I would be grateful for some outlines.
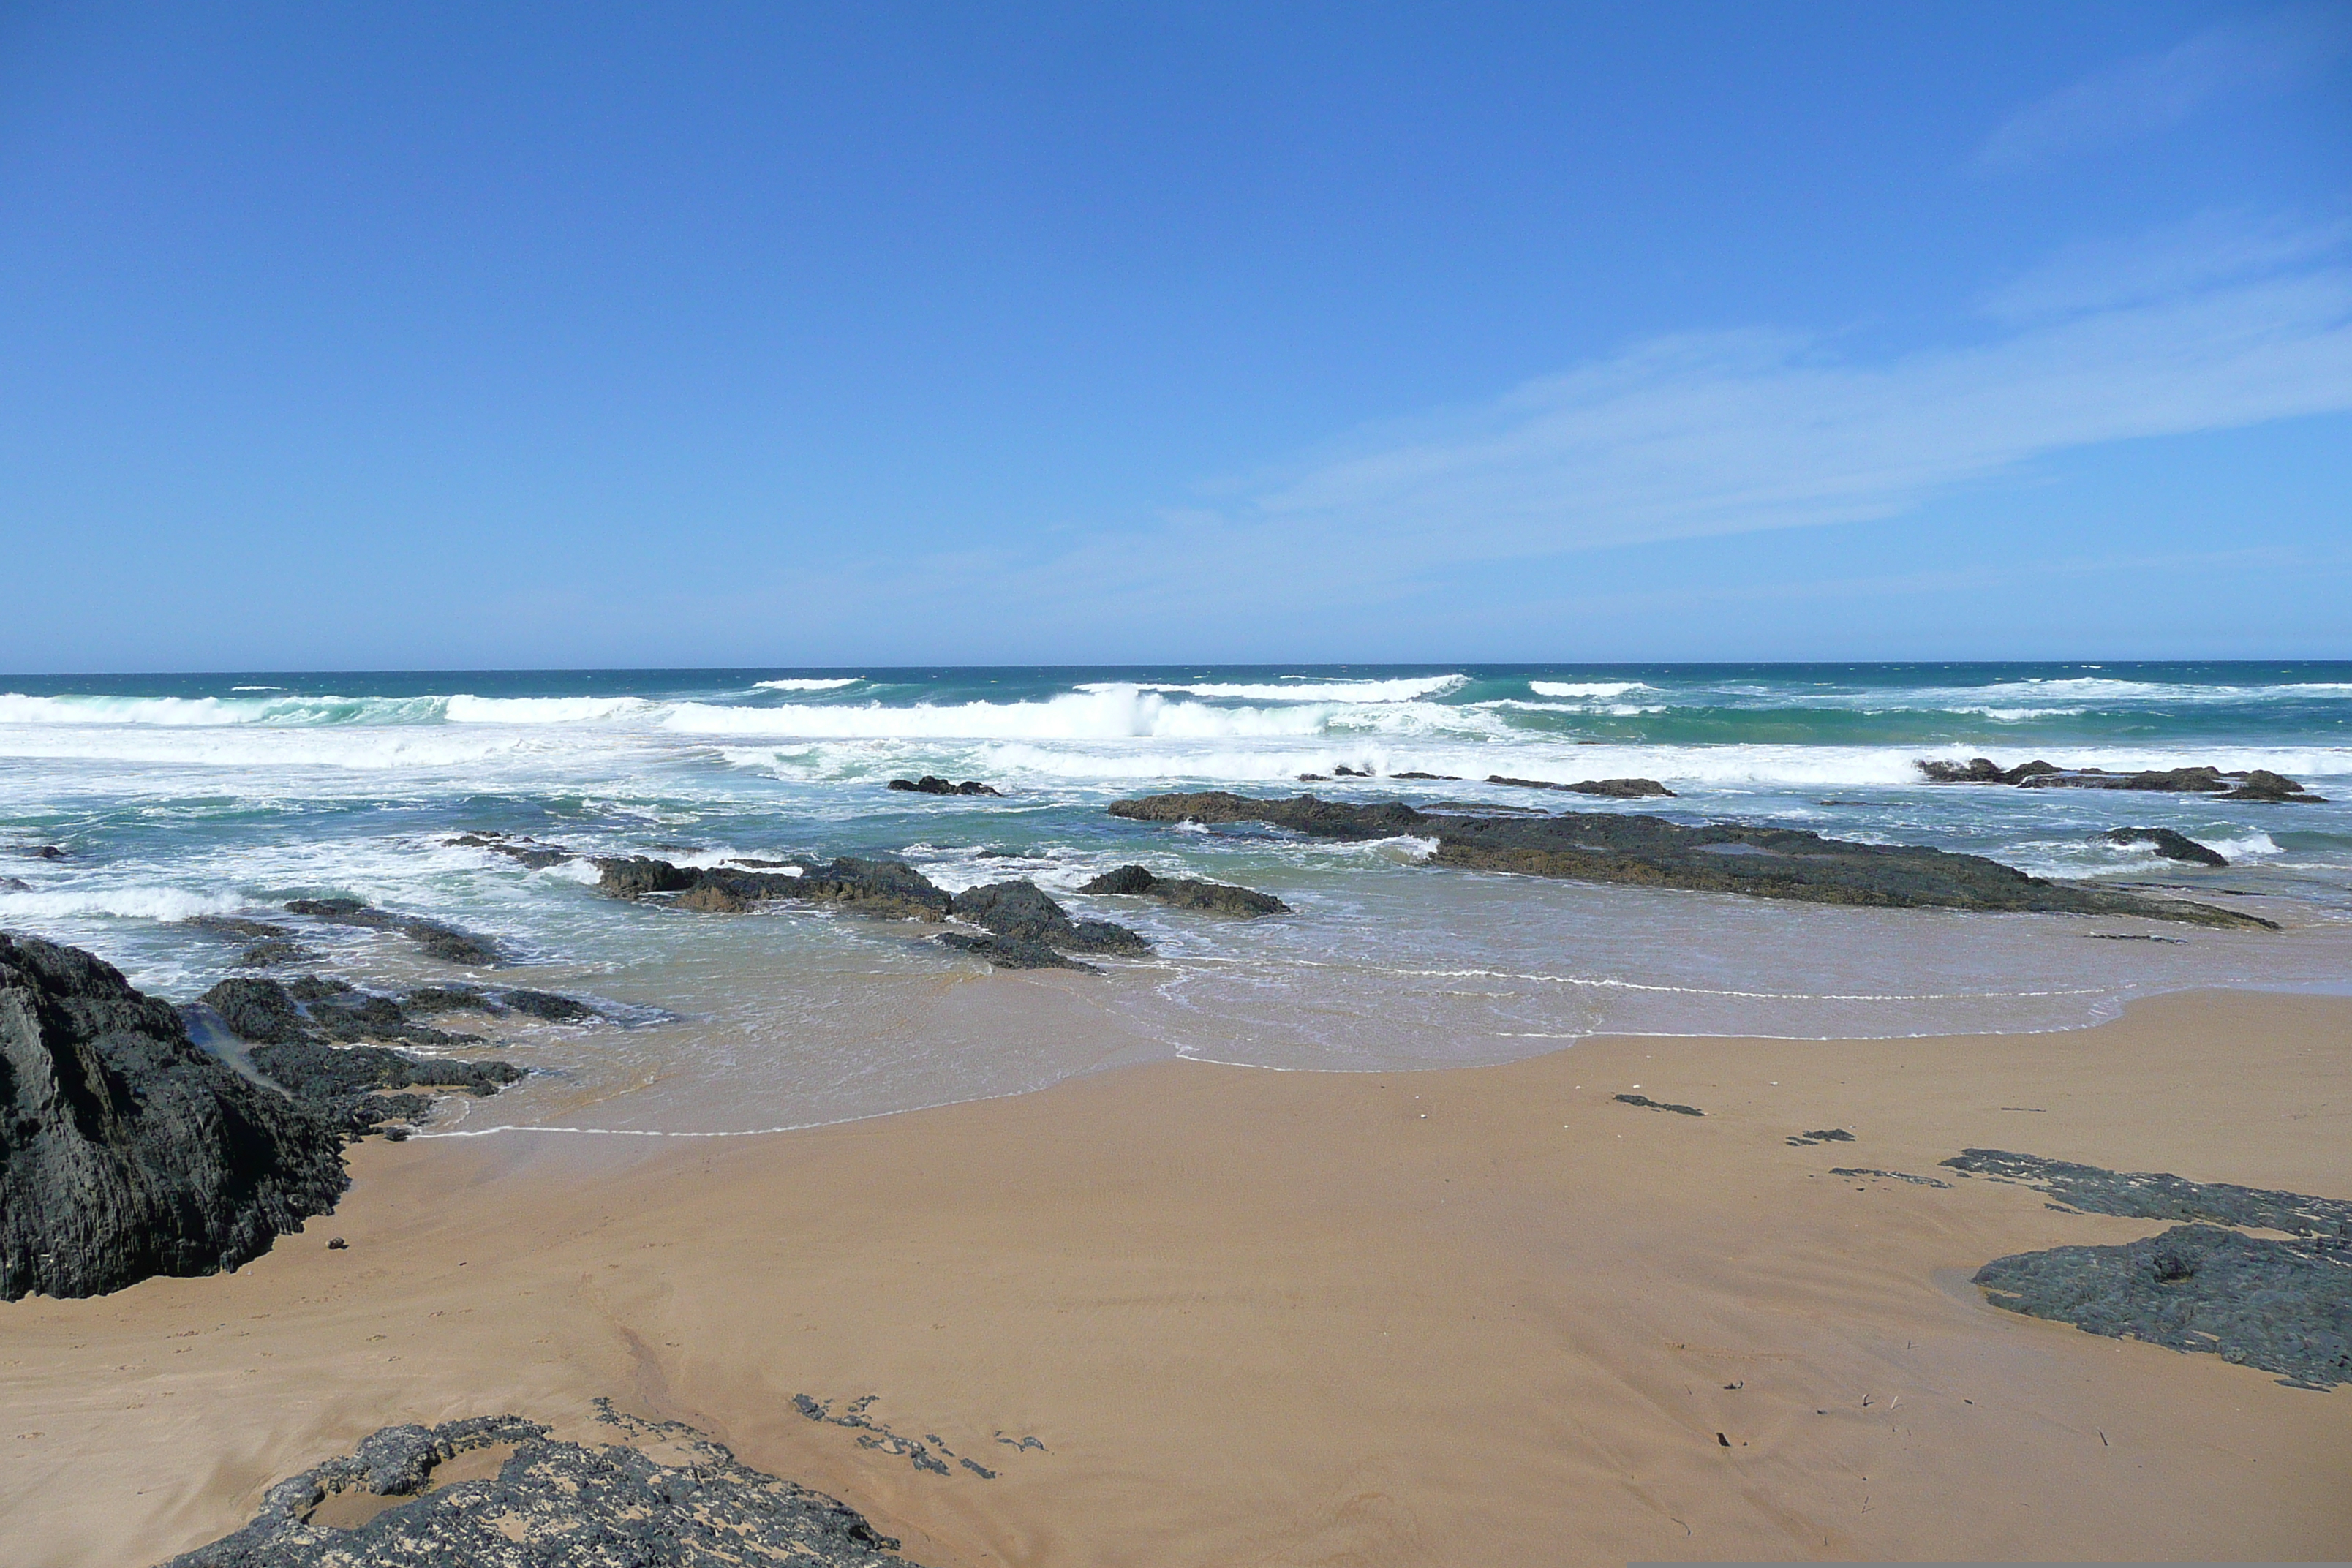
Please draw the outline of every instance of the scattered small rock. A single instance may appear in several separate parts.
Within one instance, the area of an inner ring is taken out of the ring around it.
[[[1824,1142],[1848,1142],[1855,1141],[1855,1135],[1848,1130],[1833,1128],[1809,1131],[1789,1137],[1786,1141],[1791,1146],[1813,1145]]]
[[[966,780],[959,784],[936,775],[924,775],[918,780],[891,779],[887,786],[892,790],[939,795],[1001,796],[1003,792],[980,781]]]
[[[330,1239],[327,1243],[327,1250],[343,1250],[348,1249],[349,1245],[346,1239],[341,1237],[336,1237]]]

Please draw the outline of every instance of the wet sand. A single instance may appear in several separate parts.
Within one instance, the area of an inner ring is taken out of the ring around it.
[[[1964,1280],[2002,1253],[2149,1235],[2162,1224],[2053,1213],[2033,1191],[1939,1173],[1935,1163],[1970,1145],[2352,1198],[2352,999],[2201,993],[2139,1004],[2116,1023],[2071,1034],[1864,1042],[1605,1038],[1509,1066],[1379,1075],[1286,1074],[1172,1060],[1119,1068],[1024,1096],[790,1133],[723,1141],[512,1135],[363,1146],[343,1208],[231,1277],[149,1282],[100,1300],[0,1305],[0,1539],[17,1565],[147,1563],[236,1528],[268,1485],[387,1424],[509,1411],[585,1432],[593,1398],[703,1427],[754,1465],[843,1497],[927,1564],[1488,1564],[1742,1557],[2285,1559],[2352,1556],[2352,1390],[2298,1392],[2257,1371],[1997,1311]],[[793,1395],[866,1409],[878,1426],[999,1472],[934,1474],[796,1411]],[[1949,1189],[1828,1173],[1836,1165],[1943,1176]],[[1696,1119],[1613,1102],[1635,1089],[1706,1110]],[[1858,1141],[1797,1149],[1788,1134],[1843,1124]]]

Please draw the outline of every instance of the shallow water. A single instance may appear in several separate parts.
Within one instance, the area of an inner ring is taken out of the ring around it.
[[[513,1056],[554,1070],[449,1122],[464,1129],[521,1121],[712,1131],[807,1123],[1033,1087],[1099,1065],[1176,1052],[1286,1068],[1379,1068],[1511,1059],[1599,1031],[1846,1036],[2069,1028],[2111,1014],[2129,996],[2199,985],[2341,985],[2352,963],[2352,665],[1540,668],[617,672],[13,679],[0,683],[0,924],[91,947],[161,994],[185,999],[226,973],[240,945],[177,923],[195,912],[267,912],[290,897],[345,894],[495,935],[523,963],[499,977],[624,1003],[630,1027],[514,1030]],[[2221,932],[2128,921],[1850,910],[1431,870],[1416,840],[1336,846],[1246,828],[1202,834],[1110,819],[1108,802],[1145,791],[1201,786],[1732,818],[1988,854],[2041,875],[2161,882],[2279,920],[2280,934]],[[1108,867],[1132,861],[1277,892],[1297,913],[1244,924],[1118,898],[1071,901],[1150,935],[1157,955],[1087,976],[996,976],[919,940],[923,928],[795,910],[705,917],[603,900],[576,864],[536,871],[442,840],[465,828],[528,833],[572,849],[709,863],[728,855],[900,854],[949,889],[1027,875],[1060,897]],[[1916,759],[1978,755],[2107,767],[2267,766],[2305,780],[2333,804],[2274,806],[2179,795],[1927,785]],[[1656,777],[1678,798],[1625,805],[1466,782],[1293,781],[1339,767],[1538,778]],[[304,934],[332,971],[366,984],[446,975],[394,936],[324,927]],[[2110,826],[2175,826],[2235,862],[2210,871],[2096,841]],[[887,791],[887,779],[927,772],[989,780],[1006,798],[934,798]],[[53,842],[67,859],[5,854]]]

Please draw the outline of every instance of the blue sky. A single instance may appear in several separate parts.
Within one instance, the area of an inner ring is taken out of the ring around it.
[[[1149,661],[2347,656],[2352,645],[2352,4],[2228,5],[841,7],[0,5],[0,541],[10,564],[0,669],[47,670]]]

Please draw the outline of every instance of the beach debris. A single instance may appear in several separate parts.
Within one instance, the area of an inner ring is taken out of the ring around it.
[[[1607,798],[1676,798],[1675,793],[1657,781],[1644,778],[1618,778],[1567,783],[1489,775],[1485,782],[1490,784],[1544,790],[1564,791]]]
[[[894,778],[888,782],[887,788],[894,791],[909,792],[936,795],[1002,796],[1003,792],[980,781],[967,780],[958,784],[936,775],[924,775],[915,780]]]
[[[1891,1180],[1938,1189],[1949,1189],[1952,1184],[1938,1179],[1874,1168],[1853,1168],[1833,1167],[1829,1173],[1852,1178],[1876,1178]]]
[[[614,1429],[611,1443],[556,1441],[546,1426],[512,1415],[380,1429],[354,1450],[270,1488],[252,1521],[234,1534],[172,1560],[166,1568],[380,1568],[424,1563],[494,1564],[562,1563],[569,1568],[737,1568],[787,1563],[795,1568],[906,1568],[898,1546],[845,1503],[742,1465],[728,1447],[690,1426],[619,1415],[600,1399],[598,1419]]]
[[[2162,1173],[2125,1173],[2000,1151],[1971,1149],[1942,1163],[1962,1173],[2025,1185],[2062,1201],[2069,1211],[2183,1222],[2156,1237],[2117,1246],[2064,1247],[1994,1259],[1973,1277],[1994,1305],[2116,1338],[2134,1338],[2187,1352],[2206,1352],[2275,1373],[2290,1387],[2324,1388],[2352,1382],[2352,1202],[2227,1184],[2200,1183]],[[2284,1235],[2249,1236],[2248,1229]]]
[[[326,1118],[274,1092],[192,1041],[173,1005],[132,988],[116,968],[79,949],[0,932],[0,1299],[98,1296],[155,1275],[194,1276],[236,1268],[268,1250],[275,1237],[332,1208],[347,1184],[338,1131]]]
[[[2064,768],[2039,758],[2004,770],[1990,758],[1977,757],[1963,763],[1921,759],[1916,764],[1929,782],[1939,784],[2001,784],[2030,788],[2076,788],[2147,792],[2209,794],[2226,800],[2272,804],[2293,803],[2326,804],[2298,782],[2263,768],[2229,773],[2209,765],[2118,773],[2095,767]]]
[[[1077,889],[1082,895],[1123,895],[1149,897],[1171,906],[1247,918],[1290,911],[1288,906],[1276,897],[1235,886],[1186,878],[1160,878],[1140,865],[1126,865],[1097,877]]]
[[[2218,868],[2226,867],[2231,863],[2217,851],[2173,829],[2161,827],[2116,827],[2097,836],[2101,841],[2119,846],[2147,845],[2160,857],[2168,859]]]
[[[1788,1137],[1785,1142],[1790,1146],[1807,1146],[1828,1142],[1849,1142],[1856,1141],[1853,1131],[1838,1128],[1808,1131]]]
[[[340,898],[291,900],[285,907],[289,912],[306,915],[323,923],[394,931],[406,936],[426,955],[464,967],[494,967],[506,962],[492,941],[425,917],[402,915],[375,908],[357,900]]]
[[[2275,923],[2253,915],[2200,903],[2036,878],[1986,858],[1916,846],[1866,844],[1823,837],[1811,831],[1725,823],[1691,826],[1641,814],[1571,812],[1535,816],[1427,813],[1397,801],[1352,805],[1304,794],[1289,799],[1262,799],[1215,791],[1149,796],[1112,803],[1112,816],[1166,824],[1261,823],[1315,837],[1359,842],[1407,837],[1437,841],[1425,863],[1431,866],[1849,905],[2127,915],[2216,927],[2275,930]]]
[[[1703,1117],[1706,1113],[1697,1108],[1687,1105],[1660,1101],[1641,1094],[1619,1093],[1612,1097],[1616,1101],[1637,1107],[1672,1112],[1693,1117]]]

